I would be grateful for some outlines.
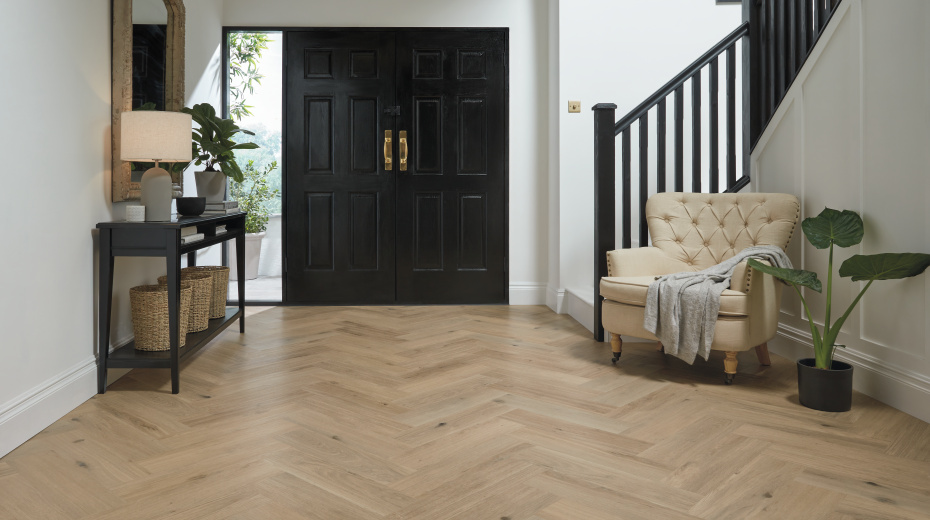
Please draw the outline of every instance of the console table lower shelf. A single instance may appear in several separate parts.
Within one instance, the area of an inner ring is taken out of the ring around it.
[[[98,393],[103,394],[107,389],[107,369],[112,368],[166,368],[170,369],[172,394],[180,393],[179,362],[197,351],[234,322],[239,321],[239,333],[245,333],[244,315],[245,307],[244,241],[246,213],[190,217],[177,217],[165,222],[134,222],[118,221],[97,223],[99,262],[98,282],[99,286],[98,319]],[[133,341],[109,353],[114,265],[116,256],[160,257],[165,259],[167,290],[169,350],[155,352],[137,351]],[[190,334],[185,337],[185,347],[179,346],[180,312],[180,287],[181,257],[186,254],[188,266],[196,266],[196,251],[231,240],[236,243],[238,307],[226,307],[224,317],[209,320],[207,330]],[[191,243],[181,243],[181,228],[193,228],[205,238]]]
[[[108,354],[107,368],[171,368],[171,350],[157,351],[143,351],[134,349],[134,340]],[[179,360],[183,360],[198,351],[238,319],[243,314],[238,307],[227,307],[224,317],[209,320],[208,328],[202,331],[191,333],[186,336],[186,344],[179,350]]]

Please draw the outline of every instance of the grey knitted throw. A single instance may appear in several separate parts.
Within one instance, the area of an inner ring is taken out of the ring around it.
[[[662,342],[665,352],[692,364],[697,354],[707,360],[713,340],[714,330],[720,306],[721,293],[730,287],[730,281],[736,265],[749,258],[763,260],[777,267],[792,268],[791,263],[784,251],[776,246],[755,246],[744,249],[731,258],[719,264],[700,271],[677,273],[658,277],[648,288],[645,310],[644,328],[654,334]]]

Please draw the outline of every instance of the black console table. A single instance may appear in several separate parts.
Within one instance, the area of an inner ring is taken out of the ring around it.
[[[99,340],[98,357],[98,393],[106,393],[108,368],[171,368],[172,394],[179,393],[179,364],[181,360],[193,354],[238,319],[240,327],[240,333],[244,333],[244,260],[245,212],[227,215],[192,217],[177,217],[168,222],[136,222],[118,221],[98,223],[99,235],[99,288],[98,323]],[[133,341],[109,353],[114,259],[118,256],[165,257],[167,271],[170,345],[169,351],[149,352],[135,350]],[[207,330],[187,335],[185,348],[178,346],[181,256],[186,253],[189,267],[196,265],[196,251],[235,238],[239,303],[238,307],[227,307],[224,318],[210,319]],[[197,232],[206,235],[202,240],[186,244],[181,244],[181,228],[196,226]],[[226,233],[216,235],[216,226],[226,224]]]

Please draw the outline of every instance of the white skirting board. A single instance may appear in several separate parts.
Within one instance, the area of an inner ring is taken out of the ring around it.
[[[902,367],[892,366],[876,358],[849,348],[837,351],[836,358],[855,366],[854,388],[858,391],[926,422],[930,422],[930,378]],[[768,343],[771,352],[793,360],[813,356],[811,333],[780,324],[777,337]],[[566,313],[592,331],[594,315],[593,303],[568,290],[557,291],[550,288],[547,295],[547,305],[559,314]],[[650,341],[638,338],[624,337],[624,341],[643,342]]]
[[[548,287],[546,293],[546,299],[545,304],[557,314],[565,314],[566,312],[564,304],[565,293],[565,289],[557,289],[553,287]]]
[[[565,312],[590,331],[594,331],[594,306],[593,297],[589,296],[588,297],[580,295],[570,289],[566,289],[565,292],[564,302]]]
[[[545,283],[523,282],[521,283],[513,283],[509,285],[509,301],[510,305],[545,305],[547,302],[547,287]]]
[[[930,422],[930,380],[922,374],[911,371],[903,367],[892,366],[874,357],[849,348],[836,350],[835,358],[854,366],[853,386],[856,390],[926,422]],[[768,343],[771,352],[792,360],[813,357],[813,343],[810,333],[780,323],[777,337]]]
[[[97,378],[96,361],[92,355],[80,363],[2,405],[0,409],[0,457],[5,455],[71,411],[96,393]]]
[[[4,404],[0,405],[0,457],[4,456],[70,412],[97,393],[97,367],[95,357],[92,356]],[[109,369],[108,383],[111,384],[127,373],[130,369]]]

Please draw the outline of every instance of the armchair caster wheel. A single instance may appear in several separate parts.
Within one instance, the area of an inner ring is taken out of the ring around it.
[[[612,350],[612,364],[616,364],[620,357],[622,352],[622,340],[620,336],[615,334],[611,333],[610,339]]]
[[[735,374],[725,374],[725,384],[728,385],[732,385],[733,381],[735,377]]]

